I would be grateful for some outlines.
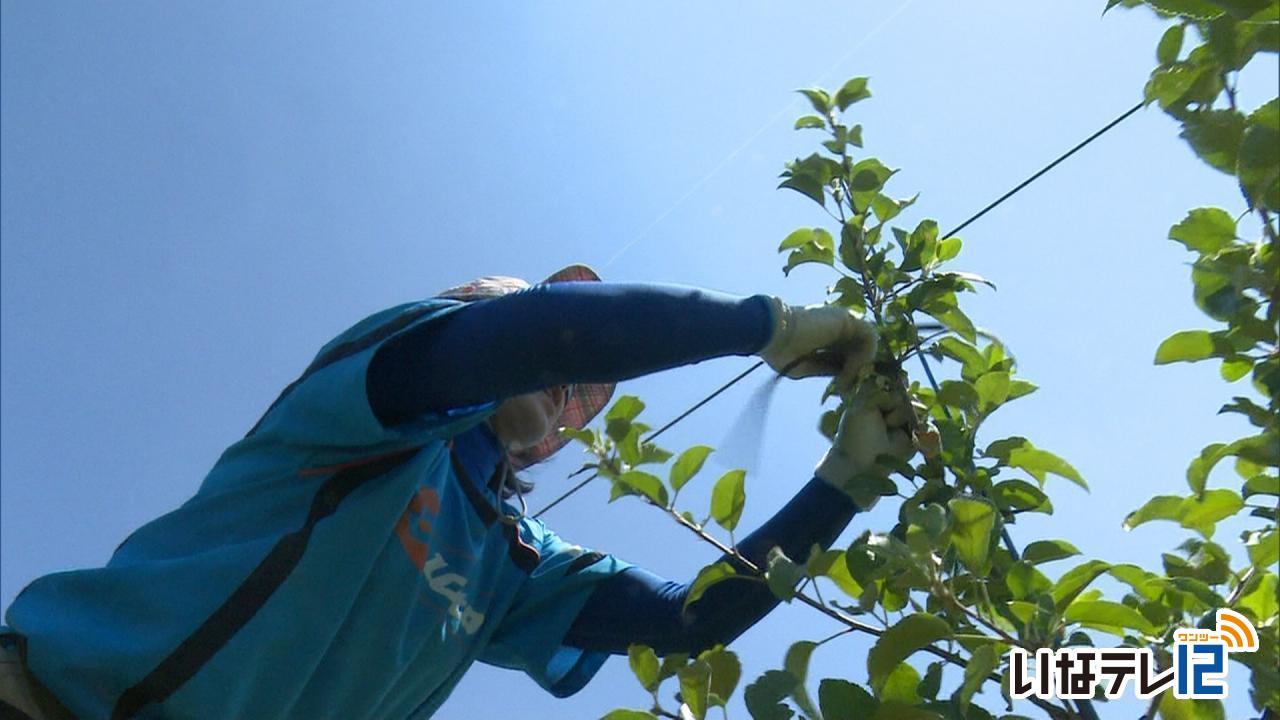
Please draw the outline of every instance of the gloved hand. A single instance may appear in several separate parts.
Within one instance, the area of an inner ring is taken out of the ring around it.
[[[915,454],[916,448],[912,438],[912,417],[914,410],[907,402],[902,390],[892,387],[884,377],[874,377],[864,382],[841,419],[834,437],[832,446],[824,456],[815,470],[817,477],[837,487],[844,487],[850,480],[874,467],[878,456],[889,455],[906,460]],[[878,496],[858,502],[862,510],[868,510],[878,501]]]
[[[846,390],[851,388],[858,371],[875,358],[877,335],[874,325],[859,319],[848,310],[835,305],[788,306],[776,297],[771,297],[774,331],[768,344],[760,351],[759,356],[777,372],[786,371],[787,377],[798,378],[823,375],[836,377],[838,387]],[[829,351],[814,358],[802,360],[794,367],[786,369],[789,364],[821,348]]]

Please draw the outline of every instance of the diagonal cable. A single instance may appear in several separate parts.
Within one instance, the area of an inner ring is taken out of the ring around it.
[[[1143,101],[1123,112],[1118,117],[1078,143],[1043,167],[1022,182],[1018,183],[1014,188],[972,215],[949,232],[943,233],[941,237],[950,237],[967,227],[979,218],[993,210],[1044,175],[1068,158],[1102,136],[1139,110],[1143,108]],[[765,363],[761,362],[753,365],[708,395],[665,425],[644,438],[644,442],[652,442],[654,438],[670,429],[679,421],[683,420],[724,391],[738,383],[757,368]],[[553,501],[534,514],[534,519],[543,514],[585,487],[600,474],[594,473],[587,478]],[[929,365],[922,352],[919,353],[920,361],[924,366],[924,373],[932,387],[934,392],[938,392],[938,384]],[[1005,535],[1005,542],[1014,556],[1018,556],[1018,552],[1012,548],[1012,540],[1006,530]],[[580,470],[570,475],[571,478],[583,470]]]

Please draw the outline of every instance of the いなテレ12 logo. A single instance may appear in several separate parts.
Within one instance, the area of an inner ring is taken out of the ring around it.
[[[1234,610],[1223,608],[1216,611],[1215,629],[1182,628],[1174,632],[1173,666],[1159,670],[1151,649],[1074,647],[1055,650],[1037,649],[1033,660],[1025,650],[1013,649],[1010,653],[1010,695],[1016,699],[1034,696],[1043,699],[1091,699],[1099,683],[1103,683],[1102,692],[1109,699],[1122,698],[1131,682],[1136,698],[1151,698],[1169,689],[1180,699],[1222,699],[1227,697],[1227,660],[1230,653],[1258,651],[1259,643],[1257,631],[1247,618]]]

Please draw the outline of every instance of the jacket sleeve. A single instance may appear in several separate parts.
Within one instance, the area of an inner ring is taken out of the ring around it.
[[[563,642],[568,628],[594,590],[630,566],[613,556],[591,551],[564,541],[537,520],[525,517],[522,521],[522,534],[538,552],[539,560],[521,589],[513,606],[507,611],[479,657],[480,662],[522,671],[555,697],[566,697],[578,691],[590,680],[608,658],[608,653],[571,646]]]
[[[681,652],[696,653],[718,644],[727,644],[775,608],[779,601],[763,583],[747,578],[734,578],[714,585],[686,611],[683,606],[693,581],[682,583],[667,580],[634,566],[600,584],[582,608],[565,638],[565,644],[591,651],[625,654],[630,643],[646,644],[660,654]],[[842,492],[814,476],[778,513],[738,544],[739,553],[758,567],[763,567],[769,550],[777,545],[789,558],[804,559],[814,543],[826,549],[840,534],[858,510],[852,501]],[[737,565],[737,561],[727,556],[723,558]]]
[[[388,426],[414,419],[421,414],[486,403],[564,383],[613,382],[725,355],[748,355],[758,352],[771,338],[773,323],[766,296],[739,297],[696,288],[668,285],[577,282],[541,285],[502,297],[473,302],[437,322],[404,331],[381,346],[369,365],[367,380],[369,402],[380,421]]]

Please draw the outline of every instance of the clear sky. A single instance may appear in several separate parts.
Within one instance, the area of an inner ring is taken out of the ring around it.
[[[870,153],[903,170],[888,186],[895,195],[923,194],[903,225],[927,216],[952,226],[1140,99],[1162,26],[1147,12],[1101,14],[1103,0],[1063,2],[568,3],[0,2],[2,43],[0,483],[0,608],[42,573],[103,564],[129,531],[185,501],[224,447],[240,437],[322,343],[365,314],[486,273],[541,277],[571,261],[591,263],[611,280],[680,282],[738,293],[773,292],[792,302],[819,302],[831,275],[809,266],[784,279],[775,247],[788,231],[826,219],[811,202],[775,187],[783,162],[810,151],[817,136],[790,128],[806,106],[793,89],[869,74],[874,98],[854,107]],[[1243,207],[1232,183],[1191,156],[1172,121],[1153,109],[1140,113],[967,231],[958,267],[991,277],[1000,287],[968,302],[969,315],[1004,338],[1041,391],[1001,412],[987,438],[1019,433],[1071,460],[1093,486],[1090,494],[1050,479],[1057,515],[1013,528],[1015,538],[1068,538],[1090,556],[1151,567],[1188,533],[1159,523],[1124,534],[1121,519],[1155,493],[1185,493],[1184,466],[1208,442],[1244,435],[1243,423],[1213,414],[1234,393],[1209,365],[1153,367],[1154,348],[1169,332],[1205,325],[1191,301],[1186,253],[1165,234],[1192,206]],[[607,505],[603,486],[581,492],[545,517],[563,536],[684,581],[716,555],[636,501]],[[593,718],[618,705],[643,706],[646,696],[616,659],[578,696],[558,702],[520,675],[476,665],[439,715],[448,718]],[[744,529],[757,525],[804,483],[825,446],[815,429],[821,382],[785,383],[771,404],[760,462],[749,470]],[[750,363],[726,358],[623,384],[648,402],[652,425],[669,419]],[[822,638],[839,628],[802,607],[782,607],[738,641],[748,680],[779,663],[790,640]],[[668,447],[720,444],[763,376],[731,390],[667,435]],[[822,647],[813,672],[865,681],[866,639],[856,637]],[[583,460],[571,451],[534,471],[536,508],[567,487],[564,476]],[[890,528],[895,508],[884,502],[847,532]],[[1275,87],[1272,66],[1243,95],[1249,108]],[[710,477],[681,496],[703,515]],[[1245,673],[1235,666],[1233,709],[1243,714]],[[1238,527],[1217,536],[1235,551]],[[714,457],[722,470],[750,459]]]

